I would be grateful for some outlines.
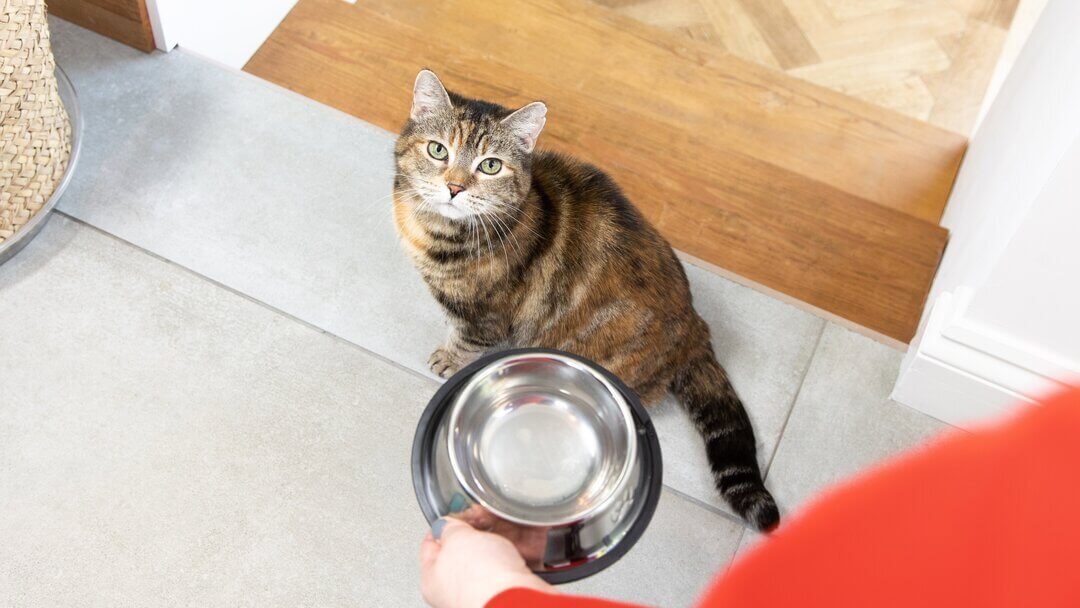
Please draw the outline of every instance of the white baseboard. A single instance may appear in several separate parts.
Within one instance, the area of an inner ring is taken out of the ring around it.
[[[957,295],[943,292],[935,301],[918,349],[910,355],[893,391],[892,399],[953,425],[968,428],[998,417],[1026,404],[1035,403],[1042,396],[1065,386],[1063,379],[1070,375],[1061,363],[1024,349],[965,320],[963,316],[965,294],[960,290]]]

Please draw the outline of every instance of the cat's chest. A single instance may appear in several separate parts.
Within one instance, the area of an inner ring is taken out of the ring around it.
[[[424,280],[431,288],[450,295],[460,300],[474,302],[477,306],[487,307],[501,305],[503,298],[502,283],[473,268],[464,267],[453,269],[433,268],[428,264],[419,269]]]

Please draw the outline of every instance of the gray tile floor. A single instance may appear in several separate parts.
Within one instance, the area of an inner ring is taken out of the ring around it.
[[[144,55],[64,22],[53,21],[53,39],[59,61],[77,86],[87,125],[83,161],[57,215],[29,248],[0,269],[0,309],[17,322],[0,336],[0,360],[9,394],[0,403],[0,593],[17,605],[418,605],[414,551],[425,525],[414,505],[406,464],[413,426],[436,385],[423,363],[446,331],[441,316],[396,243],[388,210],[391,134],[258,80],[185,54]],[[770,466],[767,482],[789,512],[825,485],[935,433],[941,425],[888,400],[900,353],[693,266],[688,269],[699,310],[713,328],[717,349],[759,430],[759,457]],[[686,605],[751,536],[727,514],[711,486],[699,440],[676,404],[668,402],[653,412],[665,453],[666,491],[656,518],[640,545],[614,568],[576,586],[576,590],[672,606]]]

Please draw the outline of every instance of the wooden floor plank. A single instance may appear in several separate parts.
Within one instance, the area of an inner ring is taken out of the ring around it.
[[[854,90],[885,86],[922,75],[928,68],[937,67],[937,71],[945,71],[950,65],[950,58],[936,40],[931,39],[877,53],[823,62],[794,70],[789,73],[814,83],[848,93]],[[851,77],[858,74],[858,78]]]
[[[935,101],[934,97],[921,77],[913,76],[885,84],[872,84],[852,87],[848,83],[844,88],[851,87],[848,92],[882,107],[892,109],[910,116],[924,120],[929,118],[934,107]]]
[[[722,48],[733,54],[769,68],[780,68],[780,64],[762,35],[753,24],[752,20],[740,6],[728,0],[697,0],[703,13],[721,41]],[[645,19],[638,19],[646,23],[651,23]]]
[[[615,75],[596,75],[602,68],[580,58],[560,71],[540,69],[512,52],[492,52],[498,41],[476,48],[451,25],[433,33],[425,24],[441,18],[440,7],[423,3],[415,20],[401,18],[389,1],[369,0],[356,8],[334,0],[302,0],[250,62],[246,70],[389,129],[397,129],[407,117],[413,77],[421,66],[431,67],[456,91],[513,105],[543,97],[550,105],[548,124],[540,141],[544,146],[577,155],[607,170],[678,249],[897,340],[906,342],[914,332],[925,296],[947,237],[942,228],[887,205],[881,205],[815,177],[761,157],[761,147],[748,152],[730,138],[714,138],[717,129],[701,130],[681,126],[684,113],[665,115],[640,99],[647,90],[641,82],[616,88]],[[723,72],[710,62],[690,62],[693,50],[683,50],[678,63],[665,48],[673,74],[671,79],[718,82]],[[760,107],[760,92],[712,109],[713,116],[738,115],[738,104]],[[744,88],[761,77],[755,73],[730,73],[721,80]],[[818,115],[808,112],[803,122],[835,120],[836,110],[825,110]],[[890,140],[913,142],[905,118]],[[833,123],[833,137],[843,139],[848,122]],[[698,96],[681,106],[690,109],[710,102]],[[757,127],[761,138],[775,137],[767,123]],[[874,159],[848,157],[843,162],[875,165]],[[787,137],[772,145],[800,144]],[[518,30],[507,35],[528,37],[534,34]],[[823,148],[811,137],[809,145],[820,153]],[[840,162],[821,156],[818,165]],[[776,103],[789,104],[794,95]],[[671,107],[669,99],[657,105]]]
[[[737,0],[738,3],[754,22],[784,70],[816,63],[820,60],[814,48],[810,43],[782,0]]]
[[[1010,27],[1019,0],[590,0],[595,4],[607,6],[629,18],[710,44],[750,61],[801,77],[808,73],[823,76],[810,81],[846,94],[965,135],[973,126],[964,118],[970,107],[981,107],[1001,46],[985,42],[983,26],[995,28],[1003,39]],[[893,73],[892,80],[869,85],[862,78],[868,72],[887,77],[885,64],[899,51],[954,37],[969,50],[964,60],[943,68],[935,61],[915,66],[917,74]],[[959,84],[931,94],[934,113],[927,115],[924,101],[912,104],[909,100],[915,78],[925,78],[927,84],[945,79]],[[779,48],[775,57],[769,43]],[[808,43],[810,52],[799,51]]]
[[[977,4],[978,10],[973,12],[973,17],[980,20],[1003,29],[1007,30],[1011,24],[1018,5],[1019,0],[982,0]]]
[[[143,51],[150,52],[155,48],[152,27],[144,0],[48,0],[47,5],[49,13],[116,40]]]
[[[931,119],[958,132],[966,132],[972,129],[977,120],[982,104],[980,99],[958,94],[962,91],[974,89],[985,90],[992,76],[1000,49],[1005,45],[1006,33],[1001,29],[974,19],[968,25],[968,29],[961,35],[943,38],[939,41],[950,57],[951,69],[921,77],[938,101],[931,112]],[[994,49],[994,53],[987,53],[986,49]]]

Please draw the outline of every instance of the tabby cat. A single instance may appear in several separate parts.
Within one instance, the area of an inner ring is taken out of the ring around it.
[[[395,145],[394,215],[396,227],[416,267],[451,321],[451,336],[429,358],[432,371],[445,378],[488,350],[509,347],[546,347],[572,352],[602,364],[632,387],[648,405],[661,399],[669,389],[680,399],[702,435],[717,488],[737,513],[761,531],[770,529],[780,521],[776,504],[761,480],[751,422],[712,349],[708,326],[693,309],[687,278],[672,249],[605,173],[588,164],[533,148],[545,123],[546,105],[537,101],[514,111],[492,103],[469,99],[447,91],[433,72],[423,70],[415,81],[411,114]]]

